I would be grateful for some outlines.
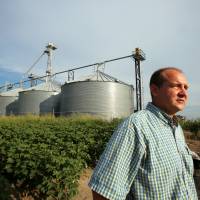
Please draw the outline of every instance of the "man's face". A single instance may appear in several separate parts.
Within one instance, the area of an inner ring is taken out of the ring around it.
[[[151,91],[154,97],[153,99],[153,103],[168,114],[168,115],[172,116],[177,112],[183,110],[187,102],[188,98],[188,83],[185,76],[181,73],[175,70],[167,70],[163,72],[163,75],[165,80],[163,84],[159,87],[155,86],[157,85],[152,85],[151,87]]]

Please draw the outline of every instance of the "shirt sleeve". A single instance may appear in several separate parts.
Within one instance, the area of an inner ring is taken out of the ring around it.
[[[145,148],[141,137],[136,129],[129,119],[127,119],[122,123],[114,133],[111,138],[106,147],[106,148],[101,156],[99,161],[94,171],[90,181],[89,185],[91,189],[108,199],[113,200],[121,200],[125,199],[130,190],[130,188],[138,171],[142,158],[145,152]]]

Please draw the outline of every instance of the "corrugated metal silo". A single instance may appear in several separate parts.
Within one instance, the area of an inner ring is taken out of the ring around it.
[[[0,96],[0,115],[8,115],[17,114],[17,101],[18,97],[16,96]]]
[[[87,113],[102,116],[107,119],[114,118],[118,118],[125,117],[129,115],[133,112],[134,108],[133,103],[133,87],[124,83],[120,82],[108,81],[101,81],[97,80],[95,81],[87,80],[89,81],[84,81],[68,83],[62,86],[61,91],[61,115],[65,115],[75,113]]]
[[[4,116],[5,115],[16,115],[18,112],[18,94],[21,90],[22,92],[22,88],[18,88],[16,89],[11,90],[4,92],[0,93],[0,115]]]
[[[19,114],[34,114],[38,115],[49,114],[54,114],[58,113],[59,109],[59,96],[60,98],[59,92],[58,90],[54,90],[51,88],[49,88],[49,83],[45,83],[40,85],[39,85],[29,89],[25,91],[20,92],[19,95]]]
[[[29,90],[27,91],[23,91],[19,93],[19,114],[36,114],[36,115],[52,113],[58,112],[58,92],[49,91],[39,90]]]

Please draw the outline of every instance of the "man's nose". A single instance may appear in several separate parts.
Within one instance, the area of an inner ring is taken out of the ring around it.
[[[179,94],[183,96],[187,96],[188,95],[188,91],[187,90],[183,85],[180,90]]]

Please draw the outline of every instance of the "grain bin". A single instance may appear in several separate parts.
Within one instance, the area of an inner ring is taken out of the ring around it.
[[[129,115],[133,112],[134,108],[133,103],[133,86],[124,83],[102,72],[98,72],[97,77],[102,77],[104,78],[94,80],[94,75],[92,80],[88,79],[85,81],[81,81],[69,83],[64,84],[61,88],[61,102],[60,109],[61,115],[66,115],[74,113],[88,113],[94,115],[102,116],[104,118],[108,119],[125,117]]]
[[[18,94],[21,90],[22,92],[22,88],[18,88],[16,89],[11,90],[4,92],[0,93],[0,114],[1,116],[10,115],[16,115],[18,112]]]
[[[39,85],[28,89],[28,90],[20,92],[19,95],[19,113],[20,115],[25,114],[34,114],[38,115],[49,114],[54,114],[58,112],[59,107],[59,91],[57,90],[53,90],[53,87],[49,88],[49,84],[46,83]]]
[[[18,97],[16,96],[1,96],[0,94],[0,115],[6,116],[5,115],[17,114],[17,101]]]

